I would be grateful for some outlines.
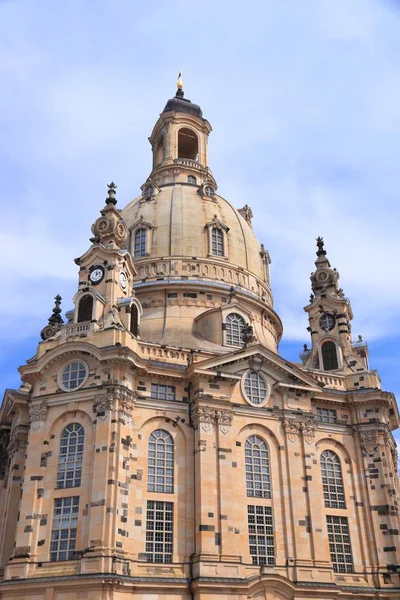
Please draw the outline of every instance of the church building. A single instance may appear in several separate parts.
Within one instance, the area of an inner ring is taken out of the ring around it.
[[[6,390],[0,412],[0,600],[375,600],[400,598],[399,489],[396,446],[392,433],[399,425],[399,412],[393,394],[382,390],[378,372],[369,368],[367,343],[351,337],[352,306],[339,284],[339,272],[331,266],[322,238],[318,238],[307,311],[310,340],[295,363],[287,360],[277,352],[283,329],[273,305],[267,248],[255,237],[251,207],[235,208],[222,196],[208,162],[208,142],[211,126],[199,106],[185,98],[180,78],[176,95],[167,102],[150,135],[153,166],[137,197],[122,209],[118,207],[116,184],[109,184],[107,198],[93,226],[89,249],[76,261],[77,276],[73,307],[63,317],[59,295],[34,356],[20,368],[22,387]]]

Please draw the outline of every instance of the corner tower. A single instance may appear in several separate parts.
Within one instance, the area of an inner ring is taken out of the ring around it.
[[[352,388],[380,387],[380,380],[377,372],[369,369],[367,344],[360,335],[357,342],[353,342],[351,322],[353,318],[353,313],[350,301],[339,286],[339,273],[336,268],[332,268],[325,249],[323,238],[317,237],[317,259],[315,263],[316,269],[310,274],[312,293],[310,297],[310,303],[303,309],[308,313],[309,323],[308,330],[311,336],[312,349],[305,346],[300,356],[306,369],[327,372],[340,377]]]

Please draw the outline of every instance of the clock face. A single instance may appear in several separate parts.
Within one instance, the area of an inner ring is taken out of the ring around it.
[[[125,273],[123,272],[121,272],[119,278],[120,285],[123,290],[125,290],[127,287],[127,277]]]
[[[104,269],[101,265],[97,265],[93,267],[92,268],[89,275],[89,280],[90,280],[92,284],[96,285],[96,284],[100,283],[104,276]]]
[[[328,313],[324,313],[320,319],[320,328],[326,331],[329,331],[333,329],[335,325],[335,317],[332,315]]]

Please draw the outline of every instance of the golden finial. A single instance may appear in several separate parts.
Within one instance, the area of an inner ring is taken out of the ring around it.
[[[184,89],[183,88],[182,73],[182,71],[180,71],[178,75],[177,85],[177,89],[180,90]]]

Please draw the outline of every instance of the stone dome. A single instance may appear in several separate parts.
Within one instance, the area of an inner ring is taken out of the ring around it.
[[[142,222],[152,230],[151,243],[147,250],[147,256],[134,259],[139,270],[141,265],[149,262],[178,259],[210,266],[208,271],[193,269],[194,273],[214,280],[212,266],[218,266],[218,279],[232,285],[237,284],[260,297],[267,296],[266,301],[271,305],[268,276],[260,245],[251,226],[246,220],[227,200],[216,194],[210,199],[202,194],[200,189],[195,185],[185,184],[163,186],[152,200],[146,200],[142,197],[137,198],[127,205],[121,213],[129,229],[136,229]],[[208,230],[214,223],[225,229],[226,246],[224,250],[224,256],[211,256]],[[191,276],[191,272],[177,270],[176,274]],[[145,273],[139,271],[139,277]],[[133,245],[131,250],[134,255]]]
[[[251,226],[252,210],[247,206],[237,210],[217,192],[217,183],[208,164],[208,138],[212,126],[202,115],[200,108],[183,98],[183,90],[178,90],[176,97],[169,101],[155,124],[149,139],[153,154],[153,166],[150,176],[142,186],[142,195],[135,199],[124,208],[121,214],[130,232],[129,247],[136,270],[134,292],[143,309],[140,327],[141,340],[215,353],[232,351],[232,346],[242,347],[241,328],[251,324],[256,339],[275,351],[282,333],[281,321],[273,310],[269,278],[269,256],[257,239]],[[239,329],[234,341],[225,333],[226,327],[233,319]]]
[[[137,273],[134,286],[135,294],[143,306],[140,338],[170,345],[213,352],[227,352],[233,349],[224,344],[223,326],[226,315],[233,312],[252,325],[257,338],[275,351],[282,331],[280,319],[273,311],[266,254],[257,239],[249,221],[225,199],[215,193],[211,198],[205,195],[203,187],[186,183],[177,183],[160,187],[149,183],[154,193],[149,200],[144,195],[135,199],[124,208],[121,214],[131,232],[129,250],[132,255]],[[214,227],[218,229],[223,237],[224,256],[213,255],[212,239]],[[136,257],[138,239],[145,235],[146,252]]]

